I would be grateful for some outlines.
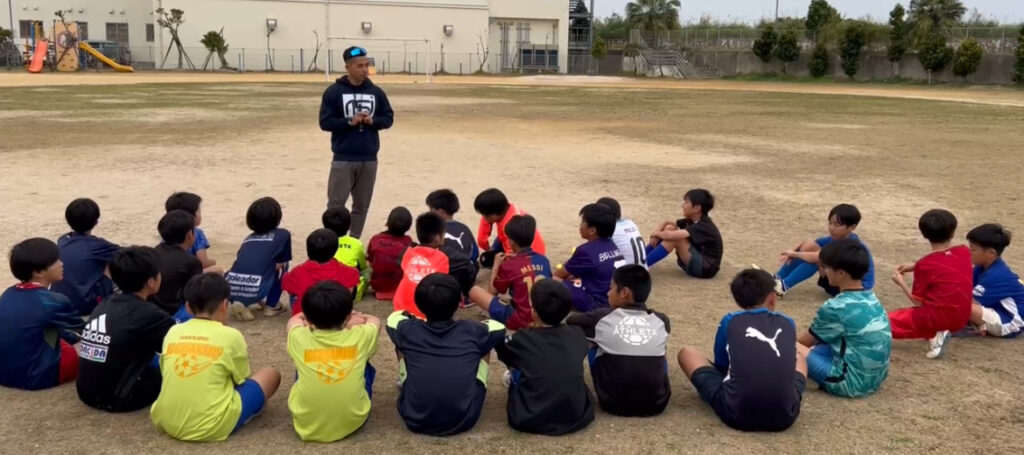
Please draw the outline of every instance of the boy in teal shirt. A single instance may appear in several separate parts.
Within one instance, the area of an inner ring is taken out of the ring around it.
[[[368,263],[364,246],[358,238],[348,235],[352,220],[351,214],[348,209],[343,206],[329,207],[322,215],[322,223],[324,227],[335,232],[339,238],[339,247],[335,258],[343,264],[357,269],[360,273],[360,281],[353,300],[357,302],[361,300],[368,285],[372,272],[371,268]]]

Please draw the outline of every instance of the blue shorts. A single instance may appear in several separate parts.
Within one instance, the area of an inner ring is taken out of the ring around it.
[[[247,379],[240,385],[235,386],[235,391],[241,397],[242,409],[238,421],[233,431],[237,431],[262,411],[265,403],[265,397],[261,387],[257,382],[251,379]]]
[[[829,375],[833,361],[834,356],[830,345],[824,344],[820,344],[812,348],[807,358],[808,373],[808,377],[815,381],[820,386],[824,386],[826,379]]]
[[[677,263],[680,268],[690,276],[698,278],[706,278],[703,269],[703,257],[699,251],[692,245],[689,248],[690,260],[688,264],[677,258]]]
[[[184,323],[194,318],[194,316],[188,312],[185,304],[181,304],[177,312],[173,316],[174,321],[179,324]]]
[[[494,320],[503,324],[506,324],[509,319],[511,319],[515,311],[515,305],[504,305],[500,300],[498,296],[494,296],[491,301],[488,310],[490,317]]]

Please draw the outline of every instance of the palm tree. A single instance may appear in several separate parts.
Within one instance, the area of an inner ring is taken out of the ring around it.
[[[679,28],[679,10],[681,6],[680,0],[636,0],[627,4],[626,9],[627,21],[635,27],[647,30],[671,30]]]
[[[947,34],[948,30],[959,23],[967,11],[961,0],[910,0],[910,20],[918,38],[927,36],[933,33],[940,33]]]

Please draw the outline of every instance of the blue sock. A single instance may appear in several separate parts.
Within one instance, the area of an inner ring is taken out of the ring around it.
[[[661,245],[659,245],[656,247],[647,254],[647,266],[650,267],[654,265],[667,257],[669,254],[668,250]]]
[[[645,257],[649,256],[652,251],[654,250],[655,246],[647,245],[645,247]]]

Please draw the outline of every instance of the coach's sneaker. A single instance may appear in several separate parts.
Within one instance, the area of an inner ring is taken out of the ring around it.
[[[268,317],[273,317],[286,311],[286,306],[283,302],[275,306],[266,306],[263,311],[263,316]]]
[[[243,304],[240,302],[232,302],[229,307],[229,311],[232,316],[238,320],[247,321],[251,321],[255,319],[255,317],[251,311]]]
[[[929,340],[930,348],[926,355],[927,358],[932,359],[939,359],[944,356],[946,347],[948,345],[948,341],[950,337],[950,331],[939,331],[934,337]]]

